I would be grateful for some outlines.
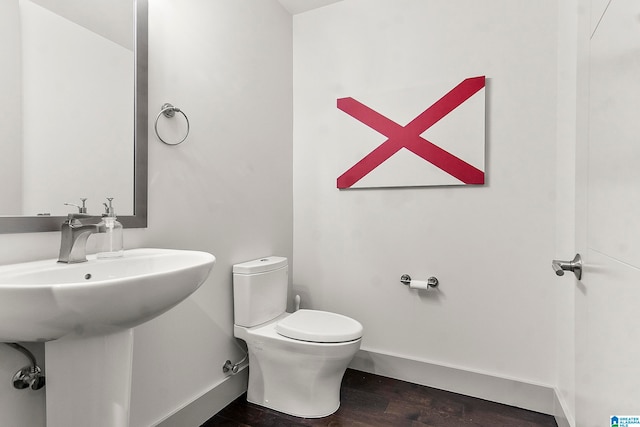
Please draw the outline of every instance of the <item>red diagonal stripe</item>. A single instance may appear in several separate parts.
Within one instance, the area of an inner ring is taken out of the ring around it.
[[[350,98],[342,98],[337,100],[337,107],[341,110],[385,136],[389,138],[396,135],[396,131],[400,134],[404,133],[404,127],[386,117],[367,106],[354,99],[349,97]],[[422,133],[423,131],[417,133]]]
[[[420,137],[421,134],[468,99],[474,94],[484,87],[485,77],[477,77],[464,80],[404,127],[352,98],[346,98],[338,99],[338,108],[375,130],[388,137],[386,141],[376,148],[339,177],[337,181],[338,188],[346,188],[350,187],[402,148],[406,148],[458,179],[467,184],[484,184],[484,173],[466,162],[426,140]]]
[[[423,138],[418,136],[404,144],[407,149],[431,163],[435,166],[448,173],[466,184],[471,184],[478,185],[484,183],[484,172],[476,168],[470,164]]]
[[[465,79],[408,124],[404,126],[419,135],[428,129],[480,90],[485,86],[485,76],[471,78]]]
[[[381,114],[352,98],[342,98],[337,101],[338,108],[360,121],[389,138],[387,140],[365,156],[353,166],[341,175],[337,180],[337,188],[348,188],[350,187],[389,158],[403,147],[402,136],[404,128]]]

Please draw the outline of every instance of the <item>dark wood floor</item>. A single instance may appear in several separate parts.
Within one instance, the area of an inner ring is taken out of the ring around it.
[[[343,426],[436,427],[557,427],[556,420],[551,416],[453,393],[349,369],[345,374],[342,385],[340,409],[333,415],[319,419],[303,419],[290,416],[246,402],[246,395],[241,396],[200,427],[225,426],[251,427],[266,426],[282,427],[289,426],[327,426],[334,427]]]

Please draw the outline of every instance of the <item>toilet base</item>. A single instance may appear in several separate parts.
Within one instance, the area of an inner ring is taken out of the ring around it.
[[[252,400],[247,397],[247,401],[250,403],[270,409],[279,412],[289,415],[301,418],[307,418],[311,419],[322,418],[329,416],[336,412],[339,408],[341,402],[338,402],[337,406],[329,412],[317,414],[318,413],[300,413],[290,410],[290,408],[285,408],[275,407],[263,402],[257,402]]]
[[[328,416],[336,412],[340,405],[340,390],[343,376],[349,364],[360,347],[361,339],[337,343],[317,343],[293,340],[279,335],[275,332],[274,322],[257,328],[250,329],[234,326],[234,335],[247,343],[249,360],[249,376],[247,396],[248,402],[290,415],[303,418],[320,418]]]
[[[305,418],[320,418],[328,416],[337,411],[340,405],[340,390],[343,377],[350,359],[334,359],[334,360],[307,358],[304,362],[299,360],[290,360],[291,363],[275,363],[268,359],[266,367],[264,358],[271,359],[263,353],[258,356],[250,351],[249,356],[249,379],[247,395],[248,402],[294,416]]]

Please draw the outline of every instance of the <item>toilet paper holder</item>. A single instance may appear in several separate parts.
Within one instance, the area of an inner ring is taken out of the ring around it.
[[[434,288],[438,287],[439,283],[438,279],[436,277],[432,276],[427,279],[427,284],[430,288]],[[411,279],[410,275],[406,274],[403,274],[400,279],[400,282],[408,286],[410,285],[412,279]]]

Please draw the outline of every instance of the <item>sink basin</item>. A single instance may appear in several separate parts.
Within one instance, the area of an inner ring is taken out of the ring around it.
[[[57,263],[55,259],[0,266],[0,342],[55,340],[72,332],[82,335],[102,334],[136,326],[161,314],[173,307],[193,293],[206,279],[215,262],[215,257],[207,252],[163,249],[134,249],[125,251],[123,258],[97,259],[90,255],[87,262],[76,264]]]

